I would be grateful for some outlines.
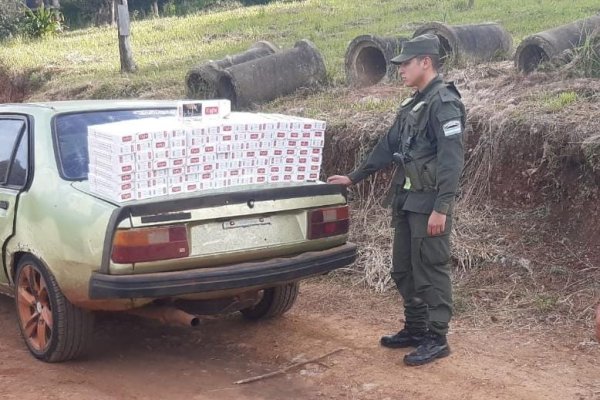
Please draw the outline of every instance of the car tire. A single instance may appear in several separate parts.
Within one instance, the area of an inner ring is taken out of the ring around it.
[[[255,306],[241,310],[242,315],[249,320],[256,320],[267,319],[277,317],[282,315],[291,309],[297,299],[299,291],[299,282],[294,282],[288,284],[266,289],[263,291],[263,295],[261,299]]]
[[[15,277],[15,301],[17,318],[22,336],[32,355],[38,359],[47,362],[58,362],[71,360],[81,356],[86,352],[92,339],[94,317],[92,313],[81,309],[73,305],[62,293],[54,277],[41,263],[31,256],[26,256],[19,261]]]

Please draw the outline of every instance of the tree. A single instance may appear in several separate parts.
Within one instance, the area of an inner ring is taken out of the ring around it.
[[[20,27],[19,25],[24,15],[25,8],[24,3],[20,0],[0,0],[0,39],[12,36],[18,32]]]

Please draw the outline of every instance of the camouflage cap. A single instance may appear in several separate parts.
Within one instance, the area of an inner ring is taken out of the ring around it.
[[[425,55],[439,55],[440,42],[438,36],[431,34],[423,34],[403,43],[401,53],[396,57],[391,60],[391,63],[396,64],[401,64],[415,57]]]

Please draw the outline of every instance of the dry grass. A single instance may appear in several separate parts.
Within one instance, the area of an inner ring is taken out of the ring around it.
[[[534,330],[551,326],[555,329],[571,327],[576,323],[587,331],[591,342],[595,306],[600,300],[600,268],[594,265],[585,247],[571,242],[566,238],[550,238],[540,232],[551,232],[544,210],[519,211],[500,208],[466,209],[465,203],[460,203],[455,216],[456,222],[452,238],[456,314],[478,326],[486,325],[491,322],[505,325],[515,329]],[[355,202],[353,214],[351,240],[360,244],[358,260],[353,267],[337,272],[333,279],[341,279],[352,285],[368,287],[378,292],[394,291],[394,284],[390,276],[393,230],[390,226],[390,211],[377,205],[365,206]]]
[[[474,132],[469,139],[470,151],[465,177],[468,186],[464,192],[464,198],[474,203],[488,196],[492,187],[509,172],[514,174],[516,186],[509,191],[524,189],[544,190],[543,194],[549,196],[561,184],[560,180],[564,172],[565,163],[574,167],[590,182],[596,178],[584,160],[582,145],[586,139],[596,134],[597,127],[596,122],[600,117],[600,81],[588,79],[577,79],[563,80],[555,73],[533,74],[527,77],[514,73],[510,64],[502,63],[492,66],[484,66],[453,73],[453,78],[459,82],[469,110],[470,122]],[[502,169],[505,174],[497,174]]]
[[[28,79],[21,75],[11,71],[6,65],[0,62],[0,103],[21,102],[26,96],[28,89]]]

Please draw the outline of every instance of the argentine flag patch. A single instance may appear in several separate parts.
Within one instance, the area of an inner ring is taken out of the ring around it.
[[[443,130],[446,137],[456,135],[462,133],[462,124],[460,120],[452,120],[448,122],[446,122],[443,126]]]

